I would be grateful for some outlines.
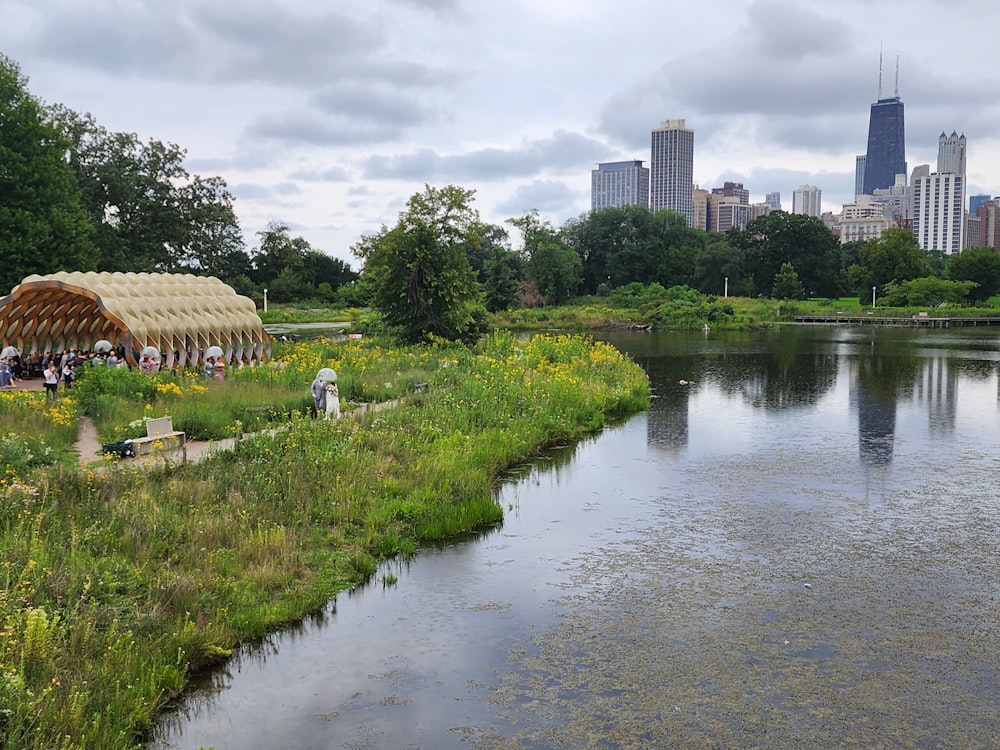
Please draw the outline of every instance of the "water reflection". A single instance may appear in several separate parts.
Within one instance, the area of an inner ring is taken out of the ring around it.
[[[609,337],[648,370],[655,397],[649,410],[512,474],[497,495],[505,510],[504,525],[484,536],[423,551],[409,565],[387,564],[400,581],[389,588],[376,581],[340,598],[326,612],[242,652],[193,691],[183,706],[156,728],[153,748],[335,748],[752,747],[992,747],[1000,731],[1000,623],[991,615],[1000,596],[995,537],[1000,521],[993,449],[1000,437],[997,337],[948,332],[784,328],[760,334],[622,334]]]

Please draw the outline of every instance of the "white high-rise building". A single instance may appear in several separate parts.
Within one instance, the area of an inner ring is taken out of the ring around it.
[[[965,195],[964,176],[952,173],[933,173],[925,177],[918,178],[913,186],[913,230],[919,245],[924,251],[941,251],[947,254],[958,254],[964,247],[964,232],[965,228],[964,213]]]
[[[660,127],[652,131],[650,169],[650,208],[653,212],[663,209],[669,209],[685,217],[690,227],[693,221],[693,207],[692,203],[694,134],[692,130],[686,128],[684,119],[662,121]]]
[[[912,184],[913,196],[913,231],[920,247],[925,251],[939,251],[949,254],[959,253],[966,247],[965,236],[966,228],[965,201],[966,189],[966,137],[953,132],[949,137],[943,131],[939,137],[937,172],[915,178]]]
[[[592,211],[610,207],[621,207],[631,205],[649,206],[649,169],[643,166],[641,159],[631,161],[599,163],[598,168],[592,171]]]
[[[817,187],[809,185],[803,185],[793,192],[793,214],[802,214],[819,218],[822,214],[821,201],[822,191]]]

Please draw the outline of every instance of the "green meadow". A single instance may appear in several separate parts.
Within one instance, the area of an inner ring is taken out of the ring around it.
[[[0,582],[0,748],[114,749],[138,747],[159,709],[183,691],[191,674],[225,658],[235,646],[315,612],[339,592],[369,580],[382,558],[412,555],[420,546],[502,522],[494,492],[503,470],[648,405],[648,383],[642,370],[612,347],[578,335],[543,335],[526,338],[499,331],[472,349],[446,343],[405,348],[377,338],[276,345],[273,358],[260,367],[234,369],[223,382],[205,380],[195,371],[145,376],[125,370],[90,369],[53,405],[40,393],[0,392]],[[146,469],[107,457],[81,465],[72,449],[80,416],[91,417],[105,442],[142,434],[142,417],[168,415],[195,440],[240,435],[233,449],[187,465],[167,458]],[[344,418],[329,422],[312,418],[309,384],[321,366],[337,370]],[[392,406],[362,412],[360,404],[386,402]]]

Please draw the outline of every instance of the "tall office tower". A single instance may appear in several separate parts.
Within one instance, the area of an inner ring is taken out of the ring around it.
[[[856,158],[855,183],[855,195],[860,195],[864,193],[864,181],[865,169],[866,155],[858,155]]]
[[[764,203],[766,203],[770,211],[781,211],[781,196],[780,192],[772,192],[766,194]]]
[[[610,207],[621,207],[631,205],[649,206],[649,169],[644,167],[641,160],[618,162],[599,163],[598,168],[592,171],[592,211]]]
[[[873,195],[875,189],[893,187],[895,180],[895,174],[906,173],[904,123],[904,106],[898,94],[898,58],[896,73],[896,88],[894,96],[890,98],[882,98],[882,65],[880,54],[878,100],[871,105],[867,149],[864,168],[864,176],[862,194]]]
[[[662,121],[660,127],[652,131],[650,170],[650,208],[653,212],[663,209],[669,209],[685,217],[689,225],[692,225],[693,217],[692,195],[693,187],[693,167],[694,133],[685,127],[684,119]]]
[[[802,214],[815,217],[821,217],[821,201],[822,191],[817,187],[809,185],[803,185],[793,192],[793,214]]]
[[[939,137],[939,148],[937,166],[938,173],[951,173],[966,176],[966,151],[967,141],[963,133],[960,137],[954,130],[950,136],[946,136],[943,131]]]

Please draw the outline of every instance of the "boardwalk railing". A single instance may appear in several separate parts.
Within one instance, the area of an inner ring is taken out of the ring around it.
[[[1000,317],[961,317],[955,316],[937,317],[926,314],[920,314],[909,316],[889,316],[873,314],[859,315],[831,314],[827,315],[810,315],[794,316],[794,323],[854,326],[883,326],[945,328],[954,327],[1000,326]]]

